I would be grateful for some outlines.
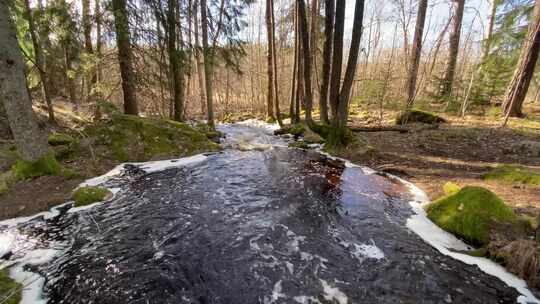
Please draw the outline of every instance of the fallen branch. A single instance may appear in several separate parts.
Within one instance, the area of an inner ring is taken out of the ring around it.
[[[405,133],[409,132],[409,129],[402,127],[350,127],[349,129],[353,132],[396,132]]]

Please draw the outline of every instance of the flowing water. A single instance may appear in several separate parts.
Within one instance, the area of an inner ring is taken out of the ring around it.
[[[28,286],[22,302],[73,303],[398,303],[515,303],[520,293],[496,277],[487,274],[474,265],[465,264],[436,249],[413,232],[411,221],[418,214],[409,203],[412,199],[409,185],[399,180],[310,151],[286,148],[284,140],[270,135],[264,125],[235,124],[220,127],[228,135],[223,144],[226,149],[220,153],[174,161],[126,166],[113,171],[119,175],[90,181],[115,189],[116,195],[111,201],[75,211],[67,204],[35,218],[5,222],[0,234],[0,251],[3,266],[13,265],[11,275]],[[530,294],[520,300],[535,298]]]

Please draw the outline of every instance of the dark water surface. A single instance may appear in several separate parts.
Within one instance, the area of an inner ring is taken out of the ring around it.
[[[52,244],[63,252],[51,261],[31,269],[45,277],[44,294],[50,303],[372,303],[515,303],[518,293],[498,279],[442,254],[423,241],[406,227],[406,220],[412,214],[407,189],[401,182],[376,174],[365,174],[361,168],[350,167],[314,152],[276,147],[260,151],[241,151],[234,149],[211,155],[204,162],[147,174],[132,167],[121,177],[111,180],[108,185],[122,188],[113,201],[76,213],[65,213],[47,220],[38,219],[19,225],[19,230],[44,244]]]

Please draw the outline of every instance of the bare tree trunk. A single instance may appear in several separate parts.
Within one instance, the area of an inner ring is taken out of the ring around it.
[[[211,50],[208,45],[208,26],[207,9],[206,0],[200,0],[201,19],[202,39],[204,62],[204,66],[205,82],[207,106],[208,120],[208,124],[211,128],[215,128],[214,119],[213,106],[212,83],[212,75],[213,55]]]
[[[307,21],[306,10],[305,4],[304,0],[298,0],[298,7],[300,30],[300,34],[302,45],[303,50],[304,72],[304,84],[305,106],[305,119],[307,124],[311,126],[313,124],[312,115],[312,100],[311,75],[311,57],[309,41],[309,33]]]
[[[116,39],[118,51],[118,57],[120,68],[124,98],[124,112],[127,114],[138,115],[138,109],[135,91],[135,77],[132,65],[133,58],[130,40],[128,16],[126,6],[126,0],[114,0],[112,1],[114,12],[115,25],[116,35]]]
[[[406,104],[408,110],[411,108],[414,102],[416,89],[416,85],[422,47],[422,40],[427,8],[428,0],[420,0],[418,6],[418,11],[415,29],[411,60],[410,62],[406,88],[407,92],[407,100]]]
[[[96,60],[97,58],[96,67],[96,84],[100,84],[103,80],[102,63],[102,30],[102,12],[100,0],[95,0],[95,12],[96,34]],[[94,120],[97,121],[101,119],[101,112],[100,108],[98,104],[96,104],[94,114]],[[98,101],[102,101],[103,98],[102,93],[99,89],[95,94]]]
[[[49,150],[46,138],[39,129],[32,107],[26,84],[26,78],[24,72],[25,66],[18,46],[17,35],[15,26],[10,16],[10,9],[8,6],[9,1],[0,1],[0,99],[2,103],[9,121],[10,127],[14,137],[18,153],[25,161],[36,161],[48,154]]]
[[[452,31],[450,34],[449,56],[446,69],[445,74],[442,85],[441,96],[448,98],[452,95],[452,91],[456,69],[458,55],[462,24],[463,15],[464,11],[465,0],[453,0],[454,7],[454,11]]]
[[[294,50],[293,69],[291,87],[291,94],[290,111],[291,123],[297,123],[297,116],[296,109],[296,105],[298,102],[298,93],[297,95],[299,78],[298,75],[298,66],[299,62],[298,57],[299,55],[298,30],[297,3],[295,3],[294,14]]]
[[[329,123],[328,110],[328,94],[331,68],[332,46],[333,32],[334,20],[335,0],[325,0],[325,39],[323,53],[322,79],[322,83],[319,103],[320,109],[321,115],[320,113],[321,122],[327,124]]]
[[[168,0],[167,22],[168,28],[168,47],[169,65],[170,65],[172,77],[173,101],[173,119],[177,121],[184,121],[184,90],[183,77],[178,56],[179,56],[177,49],[177,41],[176,26],[177,22],[176,18],[177,2],[176,0]]]
[[[29,0],[24,1],[26,13],[26,18],[29,26],[28,30],[30,33],[31,38],[34,49],[36,65],[39,73],[43,89],[45,101],[46,101],[49,119],[51,122],[56,123],[52,102],[51,89],[49,79],[47,74],[45,70],[44,59],[40,42],[37,37],[36,31],[36,27],[32,12],[30,5]]]
[[[274,92],[273,57],[273,53],[272,30],[273,32],[271,17],[272,4],[271,0],[266,0],[266,16],[267,42],[267,74],[268,78],[267,87],[267,120],[271,122],[275,122],[274,107]]]
[[[522,50],[518,64],[512,80],[508,88],[503,106],[505,117],[504,125],[506,125],[507,121],[510,116],[515,117],[523,117],[522,106],[524,101],[532,78],[534,74],[535,67],[538,59],[540,48],[540,0],[536,0],[531,22],[528,29],[528,33],[523,43]]]
[[[484,43],[484,45],[482,57],[482,62],[484,62],[488,56],[491,49],[491,43],[496,15],[497,4],[497,0],[491,0],[490,14],[489,16],[488,27]]]
[[[280,110],[280,103],[279,105],[280,100],[279,95],[278,78],[277,65],[278,65],[276,52],[277,53],[275,33],[275,23],[274,8],[274,4],[273,0],[267,0],[271,2],[270,3],[271,31],[272,56],[273,80],[274,97],[275,114],[279,125],[283,127]]]
[[[344,23],[345,15],[345,1],[338,0],[336,5],[333,40],[333,49],[331,70],[329,99],[331,108],[332,118],[333,121],[337,119],[338,114],[339,96],[341,84],[341,76],[343,52]]]
[[[196,67],[198,79],[200,100],[201,106],[201,113],[203,116],[206,112],[206,90],[204,78],[204,66],[201,54],[201,51],[199,43],[199,38],[198,5],[198,0],[195,0],[194,6],[193,19],[194,36],[195,46],[195,53]]]

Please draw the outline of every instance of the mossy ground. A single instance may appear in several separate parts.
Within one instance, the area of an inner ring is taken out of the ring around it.
[[[153,118],[146,118],[122,114],[112,114],[110,120],[86,128],[85,133],[95,139],[95,143],[105,148],[100,151],[104,154],[109,154],[116,160],[120,162],[133,161],[146,161],[151,159],[172,157],[187,156],[202,152],[215,151],[220,149],[219,145],[209,140],[207,134],[200,131],[186,124],[170,120]]]
[[[11,170],[14,176],[18,180],[25,180],[35,178],[40,176],[49,175],[58,175],[63,172],[63,168],[61,164],[56,160],[55,155],[51,153],[38,160],[33,162],[22,160],[18,160],[13,166]]]
[[[48,143],[52,146],[68,145],[74,142],[75,140],[73,137],[67,134],[61,133],[50,133],[48,137]]]
[[[521,185],[536,187],[540,187],[540,171],[534,171],[525,167],[514,165],[503,165],[497,167],[484,175],[484,180],[491,180],[500,182],[508,184]]]
[[[444,197],[437,200],[427,207],[427,212],[428,216],[432,221],[445,230],[450,232],[470,243],[474,245],[484,245],[488,243],[490,231],[494,224],[508,223],[513,224],[517,223],[517,218],[512,209],[505,204],[499,197],[492,192],[484,188],[468,186],[455,193]]]
[[[446,195],[451,195],[456,193],[460,191],[461,187],[455,183],[451,182],[444,183],[443,190]]]
[[[0,303],[5,304],[18,304],[21,299],[21,294],[22,286],[18,283],[9,277],[8,270],[3,268],[0,272]]]
[[[82,187],[77,189],[73,194],[73,198],[75,207],[83,206],[97,202],[102,201],[112,194],[107,188],[99,187],[92,187],[88,186],[86,187]]]
[[[445,122],[446,120],[439,116],[435,114],[429,112],[416,109],[412,109],[401,113],[396,117],[396,124],[400,125],[402,124],[419,122],[421,123],[432,124]]]

